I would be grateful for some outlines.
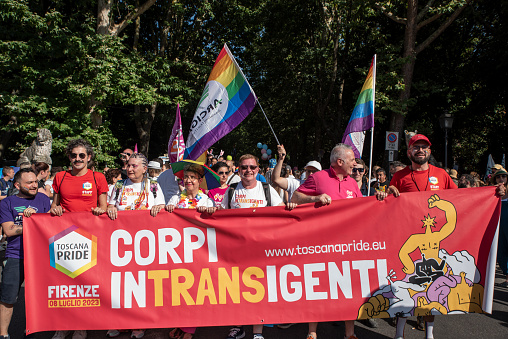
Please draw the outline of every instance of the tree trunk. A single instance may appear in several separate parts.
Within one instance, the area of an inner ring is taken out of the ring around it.
[[[4,156],[7,145],[12,135],[12,130],[13,129],[9,128],[3,132],[0,138],[0,160],[2,160]],[[8,126],[13,125],[17,125],[17,117],[13,115],[11,115],[7,124]]]
[[[97,27],[97,33],[103,35],[109,35],[111,4],[112,6],[111,0],[98,0],[98,4]]]
[[[405,62],[402,67],[402,73],[404,88],[400,94],[399,98],[403,111],[407,112],[407,102],[410,98],[413,74],[416,58],[415,48],[417,29],[418,0],[408,0],[407,18],[404,37],[403,56]],[[391,115],[390,124],[390,130],[398,132],[401,137],[404,127],[405,119],[405,115],[394,111]],[[401,138],[399,136],[398,140],[400,150],[400,142]]]
[[[146,107],[141,113],[141,109],[140,105],[135,105],[135,121],[136,127],[139,137],[140,143],[138,151],[148,156],[149,146],[151,131],[151,127],[154,120],[155,115],[158,104],[155,103],[148,107]]]

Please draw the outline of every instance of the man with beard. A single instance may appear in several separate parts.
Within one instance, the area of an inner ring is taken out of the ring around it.
[[[46,213],[50,208],[50,200],[46,195],[38,192],[38,182],[34,171],[30,168],[18,170],[14,177],[14,185],[19,192],[15,195],[9,196],[2,200],[0,204],[0,222],[3,230],[7,237],[7,245],[3,267],[0,294],[0,338],[9,338],[8,329],[13,313],[13,305],[16,301],[22,284],[24,280],[23,249],[23,217],[29,218],[33,213]]]
[[[401,170],[394,173],[387,192],[389,194],[393,193],[396,197],[405,192],[430,191],[448,189],[456,189],[457,186],[445,170],[434,166],[428,163],[431,153],[431,144],[428,138],[421,134],[416,134],[409,140],[407,154],[408,157],[411,161],[411,165]],[[425,322],[426,339],[433,338],[434,315],[422,317]],[[396,339],[404,338],[404,329],[407,318],[398,316],[396,326]],[[423,325],[418,317],[418,324],[419,329],[423,330]]]
[[[421,134],[416,134],[410,139],[407,154],[408,157],[411,161],[411,165],[399,171],[395,172],[388,188],[388,193],[395,193],[396,196],[403,192],[429,191],[458,188],[446,171],[442,169],[429,164],[429,160],[431,155],[430,142],[428,138]]]

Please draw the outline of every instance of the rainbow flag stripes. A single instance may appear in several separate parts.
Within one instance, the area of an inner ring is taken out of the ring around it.
[[[225,44],[216,61],[209,77],[191,124],[190,130],[186,145],[186,159],[196,160],[204,151],[231,131],[246,118],[248,114],[252,111],[256,103],[257,98],[226,44]]]
[[[363,86],[350,119],[343,136],[342,142],[351,146],[352,146],[356,157],[361,158],[365,136],[364,132],[374,126],[374,114],[375,92],[375,83],[376,61],[375,56],[372,60],[370,68],[365,82]]]

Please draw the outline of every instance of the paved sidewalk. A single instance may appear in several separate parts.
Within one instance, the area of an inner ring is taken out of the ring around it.
[[[493,314],[476,314],[441,316],[436,317],[434,334],[436,339],[442,338],[453,339],[485,338],[502,339],[508,338],[508,289],[496,286],[494,297]],[[387,321],[378,319],[379,328],[373,329],[369,328],[360,322],[356,322],[356,334],[359,339],[374,338],[372,339],[393,338],[396,330]],[[287,329],[265,327],[263,335],[267,339],[306,339],[307,329],[307,324],[297,324]],[[22,292],[21,298],[15,308],[13,320],[9,330],[12,339],[20,339],[24,337],[25,320],[24,315],[24,296]],[[319,339],[329,338],[340,339],[344,338],[344,327],[342,322],[336,323],[327,322],[319,325],[317,334]],[[207,327],[197,329],[194,339],[225,339],[230,327]],[[409,339],[424,338],[424,332],[414,329],[416,324],[414,316],[407,321],[404,338]],[[144,338],[149,339],[161,338],[167,339],[169,329],[148,329]],[[88,338],[92,339],[99,338],[106,339],[106,331],[88,331]],[[29,337],[38,339],[51,339],[53,332],[40,332]],[[252,339],[252,326],[246,326],[246,339]],[[499,270],[495,281],[499,283],[504,280]],[[122,339],[128,339],[131,333],[123,333],[117,338]],[[67,338],[71,338],[70,334]]]

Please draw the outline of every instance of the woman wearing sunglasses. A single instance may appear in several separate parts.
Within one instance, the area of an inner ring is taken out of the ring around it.
[[[367,171],[364,161],[358,158],[355,159],[356,163],[356,164],[353,168],[351,177],[356,180],[356,181],[361,192],[364,197],[368,196],[367,175],[366,177]],[[375,189],[371,187],[370,196],[375,195]]]
[[[219,175],[220,179],[220,187],[215,188],[208,191],[208,197],[214,200],[216,206],[220,205],[223,199],[224,195],[227,190],[229,186],[227,183],[230,173],[230,169],[228,165],[224,162],[219,162],[214,165],[212,169]]]

